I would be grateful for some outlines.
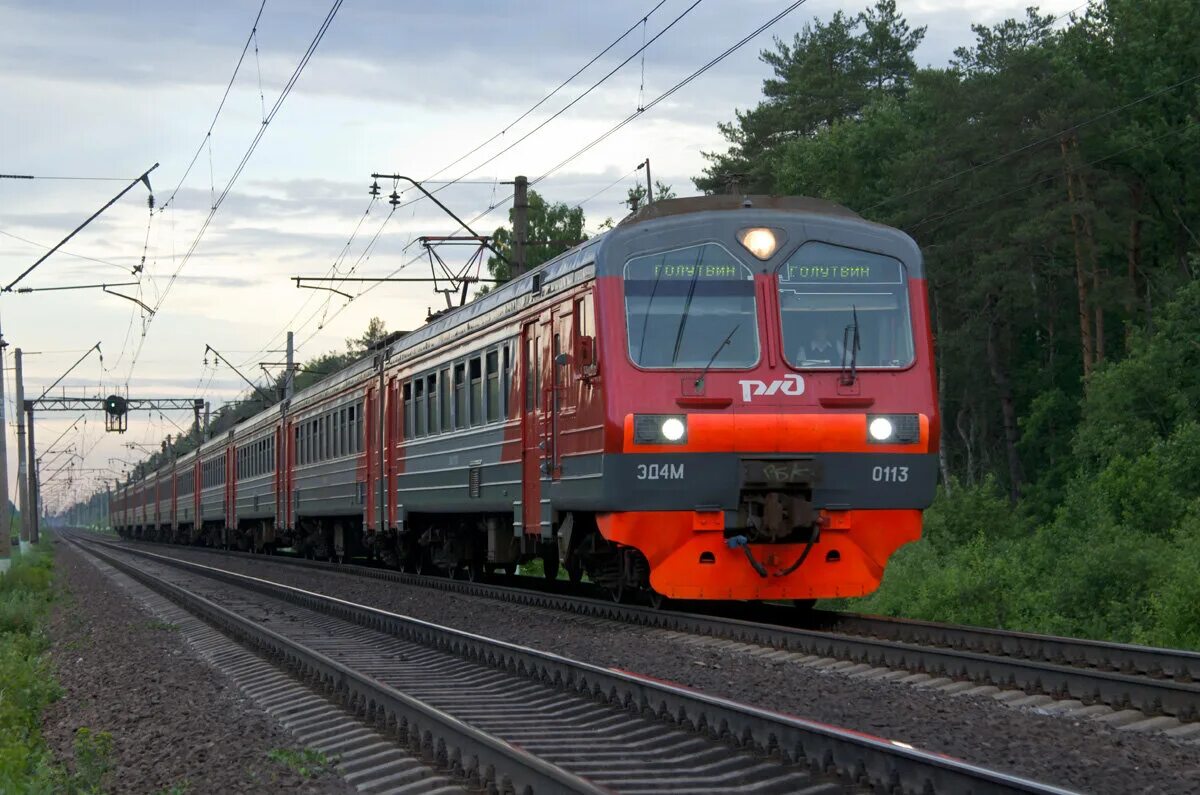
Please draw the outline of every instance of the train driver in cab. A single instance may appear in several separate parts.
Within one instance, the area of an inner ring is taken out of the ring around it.
[[[799,352],[798,360],[805,365],[823,364],[834,365],[842,360],[843,346],[841,342],[830,338],[827,323],[818,319],[813,325],[811,339]]]

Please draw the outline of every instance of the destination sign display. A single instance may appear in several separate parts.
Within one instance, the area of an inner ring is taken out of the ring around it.
[[[900,284],[905,280],[901,263],[895,258],[853,248],[817,241],[810,241],[797,250],[779,270],[778,277],[781,284],[836,285],[859,284]]]
[[[736,260],[723,248],[712,244],[705,244],[654,255],[633,258],[626,264],[625,278],[629,280],[672,281],[704,281],[753,279],[752,272],[744,265]]]
[[[781,282],[811,284],[896,284],[902,282],[901,263],[891,259],[870,257],[857,262],[831,263],[818,263],[788,262],[781,267],[779,277]]]

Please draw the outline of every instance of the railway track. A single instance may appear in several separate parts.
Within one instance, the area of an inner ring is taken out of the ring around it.
[[[274,555],[270,561],[453,592],[733,642],[788,651],[821,659],[844,661],[874,669],[903,670],[983,686],[992,686],[1056,699],[1140,712],[1149,720],[1163,716],[1186,724],[1200,720],[1200,653],[893,618],[818,611],[808,614],[770,605],[736,606],[719,615],[653,609],[559,592],[558,583],[534,582],[527,588],[420,575],[354,564],[321,562]],[[220,553],[261,560],[264,556],[226,551]],[[1165,720],[1163,729],[1183,728]]]
[[[474,786],[517,792],[766,792],[840,793],[850,791],[926,792],[1062,792],[1066,791],[896,743],[725,700],[632,674],[607,669],[229,571],[118,544],[73,538],[77,545],[269,656],[276,658],[333,691],[361,715],[408,738]]]

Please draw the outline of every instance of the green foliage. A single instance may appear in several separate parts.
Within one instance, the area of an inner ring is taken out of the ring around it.
[[[62,774],[54,766],[41,740],[40,731],[41,714],[44,707],[61,694],[52,675],[48,659],[43,654],[47,646],[43,624],[53,592],[51,582],[51,558],[48,550],[43,547],[15,556],[8,572],[0,576],[0,792],[49,793],[67,791],[57,784]]]
[[[643,205],[647,196],[647,190],[644,184],[639,180],[631,187],[627,189],[627,196],[625,202],[632,213]],[[672,187],[655,179],[654,184],[654,201],[673,199],[677,197]]]
[[[336,763],[336,758],[331,758],[322,752],[311,748],[295,749],[279,748],[268,751],[267,755],[268,759],[288,768],[303,778],[315,778],[331,771]]]
[[[584,215],[581,208],[569,206],[562,202],[550,203],[536,191],[528,190],[528,227],[527,268],[534,268],[587,239],[584,229]],[[510,226],[497,228],[493,234],[493,244],[510,262],[513,256],[512,247],[513,240],[511,227],[515,211],[510,208],[509,215]],[[509,265],[497,257],[490,256],[487,263],[489,273],[501,281],[505,281],[511,277]]]
[[[1200,50],[1187,41],[1200,26],[1200,5],[1190,0],[1097,0],[1063,29],[1035,9],[992,26],[978,26],[947,67],[910,68],[904,54],[920,38],[889,5],[813,23],[761,57],[770,70],[760,103],[721,128],[729,143],[695,182],[705,190],[722,190],[731,174],[754,190],[825,197],[909,232],[923,249],[936,324],[944,452],[953,481],[926,516],[926,539],[896,553],[881,588],[861,608],[905,615],[1197,647],[1196,579],[1200,546],[1200,282],[1196,282],[1200,195],[1189,187],[1197,180]],[[882,30],[874,74],[894,74],[892,81],[871,82],[864,39],[872,25]]]
[[[112,745],[112,737],[107,731],[94,732],[85,726],[77,729],[74,741],[75,773],[67,779],[66,790],[83,795],[102,795],[105,791],[103,786],[105,778],[114,768]]]

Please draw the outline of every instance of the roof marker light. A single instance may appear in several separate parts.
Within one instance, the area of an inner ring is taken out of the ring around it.
[[[764,261],[770,259],[776,252],[778,245],[778,239],[774,230],[760,227],[741,230],[737,236],[740,243],[752,254],[757,258]]]

